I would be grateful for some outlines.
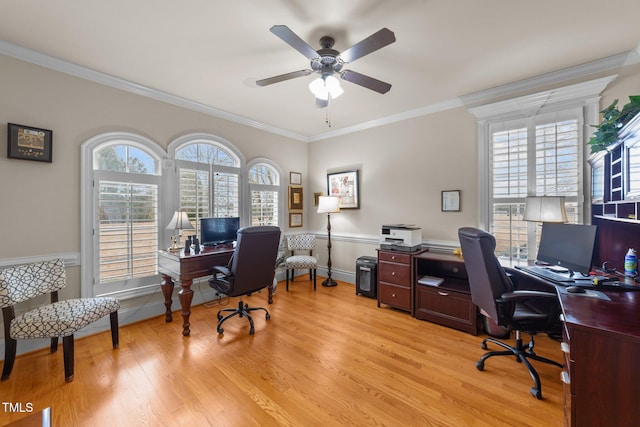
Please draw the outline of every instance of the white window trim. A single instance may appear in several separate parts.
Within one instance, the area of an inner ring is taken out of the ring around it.
[[[81,297],[94,297],[94,280],[96,273],[98,258],[96,252],[96,245],[93,230],[95,213],[94,192],[94,150],[98,147],[112,142],[123,141],[130,145],[138,146],[155,157],[159,165],[166,159],[166,152],[155,142],[145,137],[130,132],[107,132],[95,136],[84,142],[81,147],[81,261]],[[149,292],[142,289],[129,290],[118,294],[120,298],[134,297]],[[163,195],[161,190],[159,196],[159,206],[163,206]],[[159,221],[165,221],[160,211]],[[162,175],[162,168],[155,173]],[[160,235],[158,240],[162,242]]]
[[[471,108],[468,110],[478,118],[477,125],[479,153],[478,159],[479,183],[478,211],[480,228],[488,230],[490,217],[489,195],[490,187],[490,160],[489,156],[491,139],[490,130],[490,125],[494,123],[535,116],[543,113],[549,113],[578,107],[583,109],[583,119],[582,128],[583,148],[593,131],[592,124],[597,124],[599,120],[599,106],[600,94],[617,76],[610,76],[602,78],[512,99]],[[590,220],[591,202],[589,197],[585,197],[582,216],[587,224]],[[583,195],[591,195],[589,179],[583,181]],[[590,176],[586,169],[589,162],[583,161],[582,176]]]
[[[278,196],[278,223],[280,228],[283,229],[287,219],[289,218],[285,218],[287,189],[285,183],[284,173],[280,166],[271,160],[266,158],[261,157],[251,160],[246,166],[246,171],[241,182],[244,189],[243,194],[247,194],[247,201],[243,205],[243,214],[246,219],[247,217],[247,223],[250,223],[251,215],[251,195],[250,186],[263,190],[269,191],[273,190],[273,186],[269,186],[254,184],[249,184],[248,174],[252,167],[259,164],[265,164],[275,169],[279,175]]]

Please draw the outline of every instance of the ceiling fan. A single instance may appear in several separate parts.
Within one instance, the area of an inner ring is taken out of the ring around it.
[[[371,53],[396,41],[394,33],[385,27],[341,53],[333,49],[334,39],[329,36],[325,36],[320,39],[321,49],[316,51],[285,25],[276,25],[271,27],[270,31],[310,60],[311,69],[304,69],[256,81],[257,86],[264,86],[316,73],[321,76],[310,84],[310,89],[316,97],[316,106],[320,108],[328,107],[329,98],[335,98],[343,92],[334,74],[336,74],[342,79],[383,94],[390,90],[391,84],[376,79],[350,70],[343,70],[344,65]]]

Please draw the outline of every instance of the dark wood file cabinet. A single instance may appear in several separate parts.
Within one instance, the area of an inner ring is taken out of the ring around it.
[[[466,270],[463,258],[452,254],[429,252],[424,252],[414,257],[415,291],[415,317],[421,320],[425,320],[467,332],[474,335],[478,335],[478,311],[476,306],[472,303]],[[417,282],[424,275],[445,279],[439,286],[424,285]]]
[[[381,250],[378,251],[378,289],[377,302],[378,308],[382,304],[410,312],[413,316],[414,312],[414,286],[413,261],[414,257],[423,251],[408,253],[395,251]]]

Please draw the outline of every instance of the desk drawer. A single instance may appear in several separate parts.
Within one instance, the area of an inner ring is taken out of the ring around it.
[[[421,320],[427,320],[439,324],[461,330],[472,334],[477,335],[477,311],[476,307],[472,302],[469,294],[454,291],[437,287],[418,285],[417,288],[415,317]]]
[[[380,268],[378,272],[380,281],[411,287],[411,268],[409,264],[403,264],[387,262],[379,262],[378,268]]]
[[[389,252],[379,251],[379,261],[386,261],[395,263],[410,264],[411,260],[411,254],[406,254],[393,252]]]
[[[380,282],[378,291],[380,304],[381,303],[409,311],[411,311],[411,287],[400,286],[388,283],[384,283]]]

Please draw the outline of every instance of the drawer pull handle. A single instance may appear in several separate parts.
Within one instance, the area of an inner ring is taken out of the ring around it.
[[[391,256],[392,261],[393,260],[396,260],[396,256]]]
[[[396,298],[396,294],[395,293],[391,295],[393,296],[391,297]]]
[[[568,343],[564,342],[561,343],[561,348],[562,352],[566,353],[570,353],[570,348]]]
[[[454,273],[458,273],[459,269],[456,267],[454,267],[453,270]]]
[[[396,272],[392,272],[391,274],[392,276],[396,276]]]
[[[561,374],[561,381],[565,384],[570,385],[570,376],[566,371],[562,371]]]
[[[438,294],[442,296],[449,296],[449,294],[445,292],[439,291],[438,290]]]

